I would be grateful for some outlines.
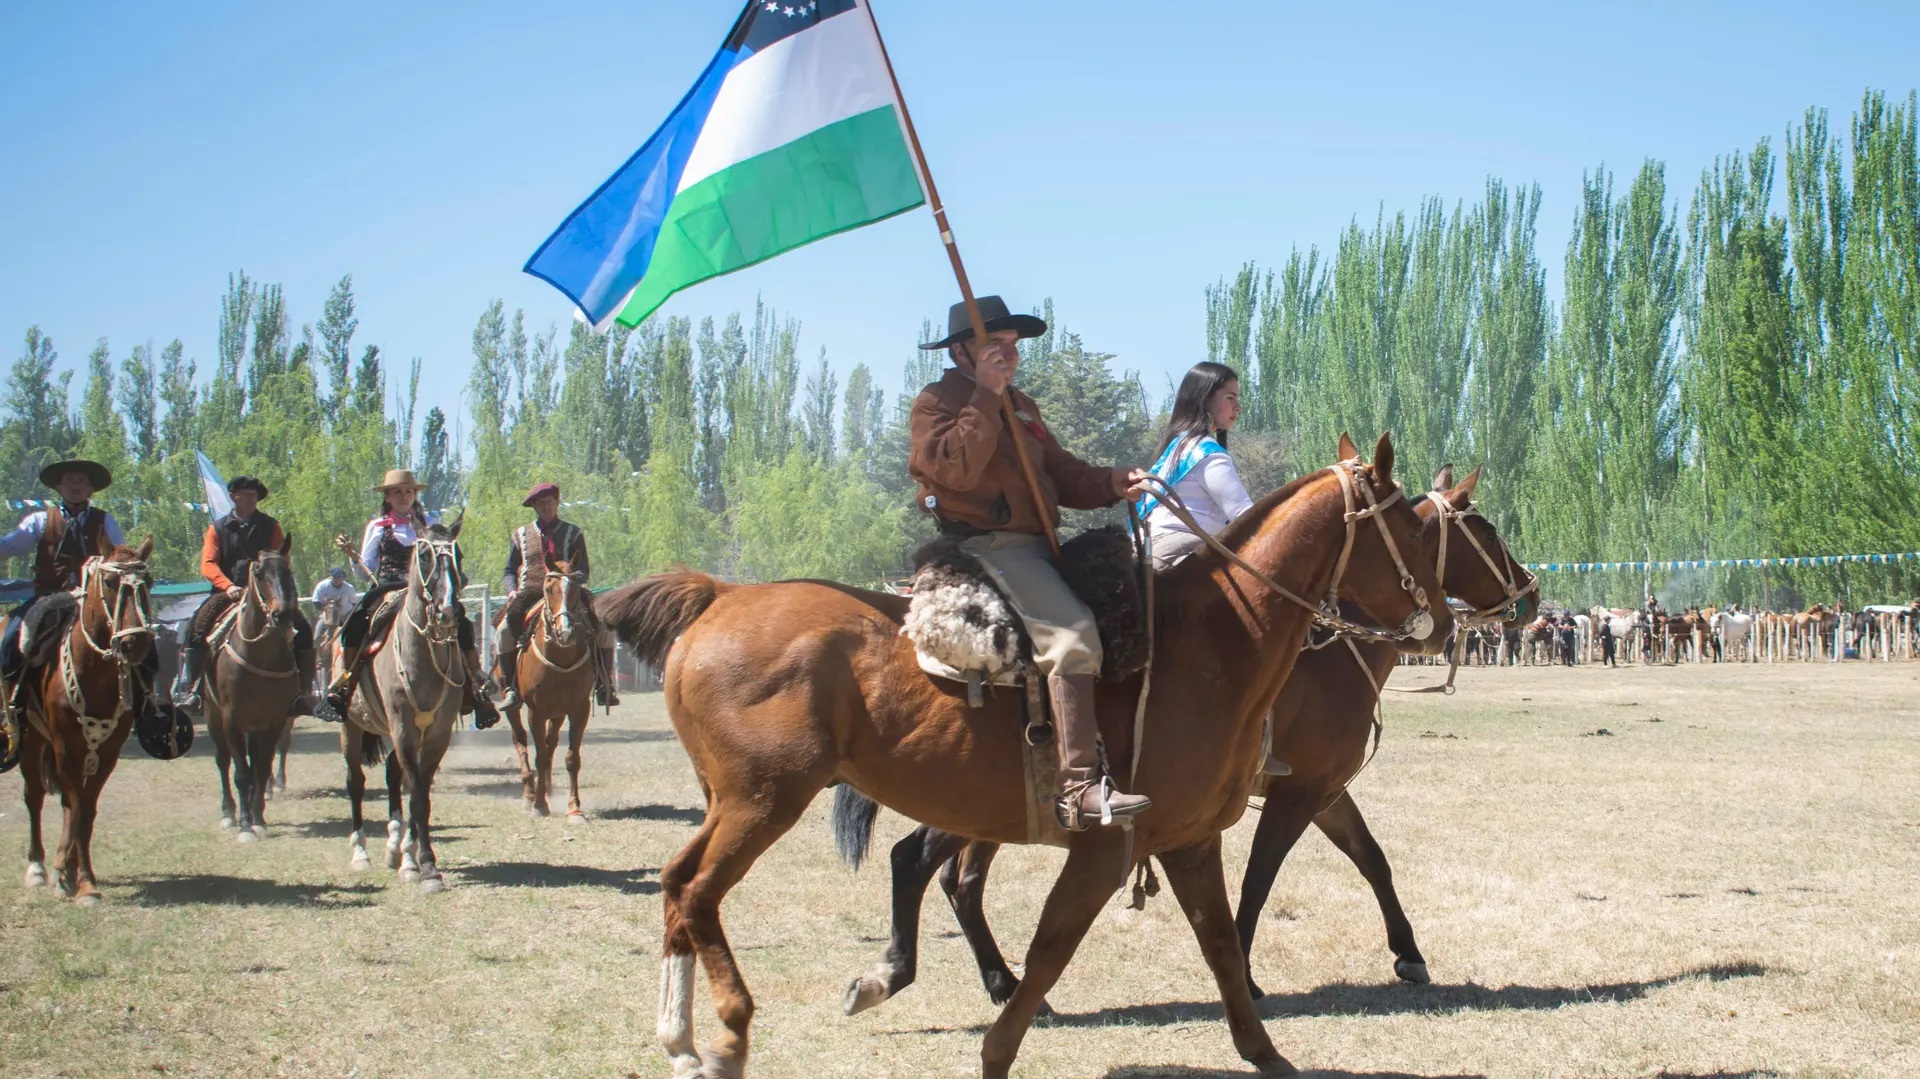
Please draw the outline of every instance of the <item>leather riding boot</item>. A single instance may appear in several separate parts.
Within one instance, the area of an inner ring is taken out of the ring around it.
[[[315,716],[316,703],[313,690],[316,670],[316,657],[313,649],[297,649],[294,656],[300,692],[293,704],[292,714],[297,716],[302,715]]]
[[[343,659],[341,668],[325,691],[323,699],[313,713],[316,717],[328,722],[340,723],[345,722],[357,676],[357,667],[362,655],[360,649],[354,649]]]
[[[474,718],[475,730],[486,730],[499,722],[501,717],[491,697],[491,682],[478,658],[477,649],[470,648],[463,651],[467,672],[465,699],[462,705],[462,712],[471,712]]]
[[[495,665],[499,681],[500,695],[499,706],[503,708],[519,707],[521,703],[517,684],[519,644],[517,635],[511,627],[514,617],[510,609],[498,630],[496,642],[496,658]]]
[[[598,648],[598,661],[596,665],[596,702],[603,707],[612,707],[620,704],[614,680],[614,648],[609,646]]]
[[[180,669],[177,675],[172,695],[177,706],[187,711],[197,713],[202,711],[201,681],[204,675],[208,659],[208,647],[205,641],[189,641],[182,650],[180,656]]]
[[[1061,676],[1049,675],[1048,686],[1053,705],[1062,792],[1056,804],[1056,815],[1062,827],[1079,832],[1094,823],[1107,824],[1139,813],[1150,807],[1150,799],[1113,790],[1111,778],[1102,775],[1097,746],[1098,731],[1095,711],[1094,678],[1090,675]]]

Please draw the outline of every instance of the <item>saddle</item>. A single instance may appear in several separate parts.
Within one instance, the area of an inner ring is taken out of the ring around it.
[[[365,666],[382,650],[389,636],[394,617],[407,596],[405,590],[398,590],[385,595],[371,613],[357,666]]]
[[[914,642],[920,667],[931,676],[971,685],[1022,686],[1033,669],[1031,638],[989,572],[952,537],[936,537],[915,550],[912,595],[902,632]],[[1146,623],[1144,564],[1138,559],[1132,538],[1118,526],[1104,526],[1084,531],[1063,544],[1059,567],[1062,578],[1093,613],[1103,647],[1102,681],[1119,681],[1143,669],[1149,656],[1150,630]]]
[[[42,598],[34,604],[24,618],[19,640],[19,649],[27,668],[43,666],[51,660],[60,640],[71,628],[79,610],[77,592],[56,592]]]

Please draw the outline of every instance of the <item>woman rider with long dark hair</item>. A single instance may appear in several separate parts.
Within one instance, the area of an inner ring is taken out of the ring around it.
[[[411,470],[393,469],[374,490],[383,495],[381,513],[367,523],[358,551],[344,535],[336,541],[343,551],[356,557],[355,567],[372,582],[341,628],[340,641],[347,655],[326,694],[326,706],[318,710],[323,718],[338,722],[345,718],[357,675],[361,650],[367,638],[373,616],[386,594],[406,588],[413,548],[420,535],[438,522],[438,517],[419,504],[418,493],[423,487]],[[451,597],[458,625],[458,638],[467,669],[467,697],[461,712],[473,712],[478,730],[497,724],[500,716],[490,699],[484,669],[478,660],[473,627],[457,595]]]

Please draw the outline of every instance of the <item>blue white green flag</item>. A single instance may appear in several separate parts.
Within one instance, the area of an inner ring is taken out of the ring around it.
[[[809,0],[799,3],[753,0],[693,88],[651,138],[541,245],[524,268],[567,294],[590,323],[603,328],[613,320],[635,326],[680,288],[746,267],[821,238],[884,219],[924,203],[924,190],[904,132],[897,95],[866,0]]]

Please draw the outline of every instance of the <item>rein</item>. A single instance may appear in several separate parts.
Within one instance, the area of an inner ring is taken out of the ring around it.
[[[230,631],[221,644],[221,653],[247,672],[263,677],[281,680],[293,678],[298,674],[298,660],[289,654],[289,668],[277,670],[260,667],[242,656],[235,643],[235,637],[243,644],[254,644],[266,639],[276,631],[268,615],[267,603],[258,583],[261,575],[256,564],[248,574],[248,584]],[[246,612],[249,607],[259,610],[265,625],[258,634],[251,637],[247,636],[243,628]],[[209,675],[204,681],[206,696],[216,704],[220,704],[216,691],[217,679]],[[291,643],[292,625],[279,626],[282,637]]]
[[[73,630],[64,637],[61,648],[60,671],[67,702],[80,726],[87,751],[83,763],[83,775],[89,777],[98,773],[98,750],[131,709],[138,676],[133,664],[111,646],[125,638],[155,634],[148,615],[151,578],[145,561],[109,562],[96,555],[83,563],[78,612]],[[106,717],[91,715],[80,679],[72,640],[77,635],[93,653],[116,663],[119,694],[113,714]],[[87,605],[96,595],[103,607],[109,630],[108,643],[104,646],[95,640],[87,628]],[[127,626],[120,621],[121,611],[130,597],[139,624]],[[104,580],[110,577],[114,582],[114,602],[108,604]]]
[[[564,599],[560,616],[555,615],[543,596],[539,621],[542,632],[529,636],[528,649],[543,666],[559,674],[569,674],[580,669],[595,656],[589,640],[581,657],[570,665],[562,666],[550,660],[540,646],[542,636],[551,637],[557,636],[556,621],[560,618],[567,618],[571,629],[571,598]],[[579,583],[571,573],[561,578],[563,592],[570,596],[570,589]]]
[[[1485,518],[1471,501],[1464,509],[1455,509],[1439,491],[1425,495],[1436,511],[1441,528],[1435,578],[1444,580],[1448,540],[1453,524],[1458,521],[1462,533],[1504,591],[1505,599],[1494,607],[1471,610],[1461,621],[1470,626],[1510,620],[1518,615],[1520,601],[1529,595],[1537,595],[1539,585],[1538,578],[1526,573],[1527,583],[1523,586],[1518,583],[1525,571],[1512,559],[1511,552],[1503,549],[1505,566],[1496,564],[1479,540],[1465,524],[1468,518]]]
[[[400,687],[416,714],[435,712],[445,701],[449,688],[464,687],[466,681],[464,669],[459,680],[452,678],[438,656],[438,647],[455,643],[454,631],[431,628],[416,620],[413,611],[415,599],[424,608],[431,592],[428,585],[432,572],[441,572],[446,580],[448,595],[452,594],[452,557],[441,552],[433,542],[423,538],[417,542],[426,549],[415,554],[416,579],[411,579],[401,606],[401,618],[426,644],[428,663],[441,682],[431,707],[422,707],[415,693],[405,665],[401,663],[397,648],[394,655],[394,667]],[[444,563],[444,567],[422,568],[421,562]]]

